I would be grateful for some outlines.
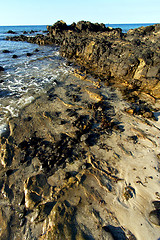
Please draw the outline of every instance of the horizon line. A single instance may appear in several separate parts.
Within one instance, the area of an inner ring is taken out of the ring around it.
[[[25,24],[13,25],[0,25],[0,27],[16,27],[31,26],[48,26],[49,25],[49,26],[54,24],[55,23],[51,24]],[[134,24],[132,25],[137,24],[160,24],[160,23],[156,22],[155,23],[149,22],[145,22],[141,23],[143,22],[131,23],[111,23],[107,22],[109,23],[104,23],[102,24],[109,25],[119,25],[130,24]],[[82,21],[87,21],[85,20],[79,20]],[[92,23],[94,22],[88,21]],[[67,24],[69,25],[73,24],[71,23],[72,24]]]

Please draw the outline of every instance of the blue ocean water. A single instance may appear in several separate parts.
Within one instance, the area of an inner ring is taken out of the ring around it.
[[[59,52],[59,48],[55,46],[40,46],[35,44],[31,44],[26,42],[19,42],[7,41],[4,39],[8,36],[21,35],[24,31],[28,32],[26,34],[31,36],[37,34],[41,34],[46,30],[46,26],[44,25],[42,26],[0,26],[0,64],[5,70],[4,72],[0,72],[0,135],[5,129],[7,120],[11,117],[18,115],[20,109],[21,109],[27,104],[31,102],[40,94],[44,92],[58,81],[67,77],[71,69],[66,63],[64,59],[60,57]],[[106,25],[114,28],[121,27],[123,32],[127,32],[129,29],[133,29],[138,27],[152,25],[151,23],[149,24],[106,24]],[[16,33],[14,34],[8,33],[9,29]],[[27,53],[33,54],[28,58]],[[13,55],[17,55],[17,59],[13,58]],[[8,53],[4,53],[3,50],[8,50]]]
[[[105,23],[106,27],[121,28],[123,33],[126,33],[128,30],[138,28],[144,26],[144,27],[156,24],[154,23],[143,23],[129,24],[108,24],[110,23],[106,24]]]

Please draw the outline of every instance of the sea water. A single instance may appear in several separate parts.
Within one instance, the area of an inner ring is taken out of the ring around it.
[[[57,85],[55,84],[60,81],[66,77],[70,74],[71,66],[67,66],[66,62],[59,54],[59,48],[56,46],[41,46],[24,42],[7,41],[5,40],[7,36],[21,35],[25,30],[27,35],[32,36],[38,34],[45,34],[44,31],[46,31],[46,26],[0,26],[0,64],[5,70],[4,72],[0,72],[0,136],[6,129],[6,125],[9,118],[16,116],[18,116],[19,111],[26,105],[32,102],[36,97],[45,92],[50,88]],[[126,32],[130,29],[136,28],[142,26],[147,26],[152,24],[106,24],[106,25],[114,28],[118,27],[122,28],[122,32]],[[8,33],[9,29],[16,33],[14,34]],[[4,53],[3,50],[8,50],[10,53]],[[27,53],[31,53],[31,56],[27,56]],[[17,58],[13,58],[13,55],[17,55]]]
[[[110,23],[106,24],[106,27],[119,28],[121,28],[123,33],[127,33],[127,31],[130,31],[128,30],[133,29],[138,28],[143,26],[144,27],[151,25],[153,25],[156,23],[143,23],[129,24],[108,24]]]
[[[0,72],[0,135],[6,128],[6,123],[10,117],[18,116],[19,110],[23,108],[26,105],[30,103],[38,96],[52,87],[56,85],[56,82],[68,75],[70,66],[67,66],[66,62],[59,54],[59,48],[56,46],[40,46],[35,44],[31,44],[26,42],[6,41],[5,38],[9,35],[19,35],[26,31],[28,35],[32,36],[38,33],[42,34],[42,32],[46,30],[46,26],[21,26],[15,27],[0,27],[0,64],[5,70],[4,72]],[[11,30],[17,33],[15,34],[10,34],[6,33]],[[8,50],[10,53],[4,53],[3,50]],[[27,56],[27,53],[31,53],[31,56]],[[17,55],[17,58],[13,58],[13,55]],[[33,29],[32,33],[29,32]]]

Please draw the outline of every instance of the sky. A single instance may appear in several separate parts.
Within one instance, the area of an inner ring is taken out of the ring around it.
[[[62,20],[69,24],[73,22],[77,22],[81,20],[90,21],[94,23],[116,24],[129,23],[160,23],[160,0],[2,0],[0,7],[0,26],[28,25],[50,25],[54,24],[57,20]]]

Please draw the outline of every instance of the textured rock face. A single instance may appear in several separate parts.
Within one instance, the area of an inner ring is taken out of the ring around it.
[[[61,55],[83,66],[90,72],[111,83],[124,83],[132,84],[134,80],[134,85],[138,84],[139,91],[147,92],[156,98],[160,98],[160,87],[159,83],[160,77],[160,46],[159,42],[160,32],[160,28],[159,24],[151,26],[138,28],[139,29],[129,30],[127,34],[123,34],[121,29],[116,29],[106,28],[104,24],[94,24],[90,22],[81,21],[76,24],[74,23],[68,27],[64,21],[58,21],[52,26],[48,26],[47,29],[49,33],[47,36],[39,35],[35,37],[19,36],[8,38],[15,40],[27,41],[39,44],[57,44],[61,46]]]
[[[9,237],[9,228],[8,223],[9,223],[6,214],[5,216],[5,212],[0,208],[0,225],[1,225],[0,229],[1,227],[0,232],[0,239],[2,239],[7,240]]]
[[[40,202],[44,201],[50,197],[50,187],[44,174],[39,174],[32,177],[29,177],[26,181],[24,185],[25,199],[25,204],[26,208],[31,209],[32,209]]]
[[[79,240],[94,239],[98,240],[129,239],[159,239],[159,213],[159,169],[156,164],[155,158],[159,160],[159,128],[155,126],[156,122],[152,119],[145,119],[145,114],[150,115],[149,109],[141,108],[127,109],[128,105],[122,98],[120,92],[95,79],[88,74],[84,76],[75,68],[75,75],[71,74],[66,80],[60,78],[57,85],[49,90],[22,111],[19,117],[10,119],[7,133],[1,137],[0,147],[1,151],[0,174],[0,218],[1,224],[0,239],[5,240],[11,239],[68,240],[74,239]],[[142,115],[137,117],[138,112]]]

